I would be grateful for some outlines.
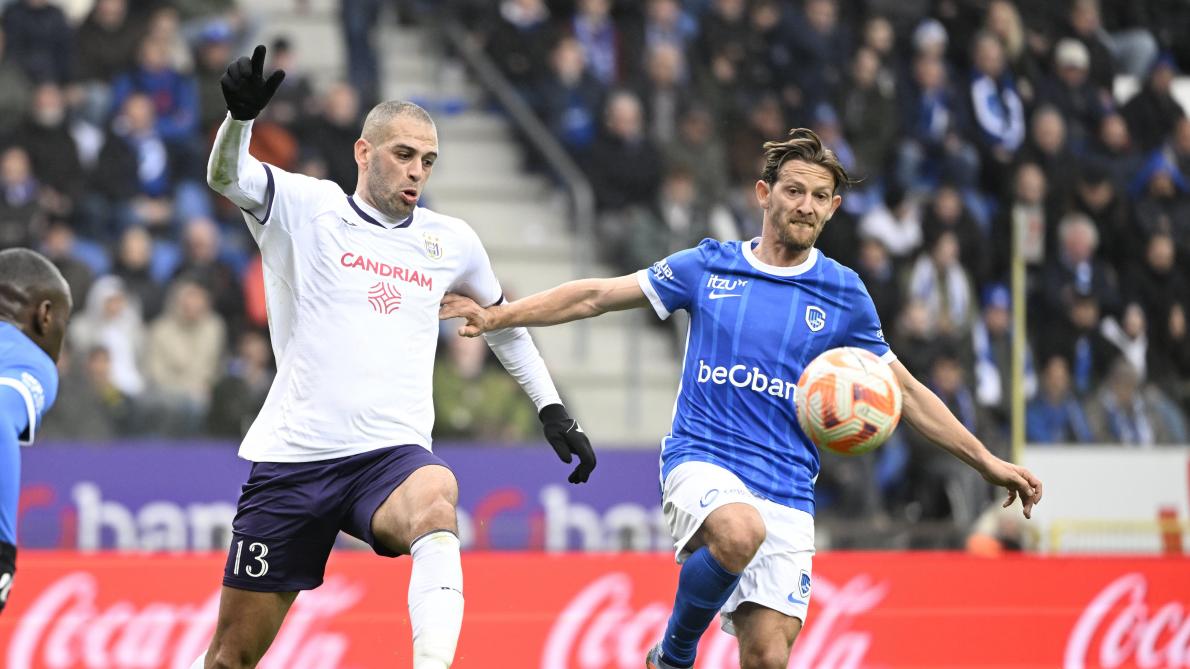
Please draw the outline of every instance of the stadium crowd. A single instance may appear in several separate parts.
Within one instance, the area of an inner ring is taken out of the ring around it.
[[[1032,443],[1185,443],[1189,402],[1190,121],[1172,93],[1175,78],[1190,65],[1190,10],[1176,3],[1079,0],[1045,3],[1002,0],[575,0],[452,0],[446,3],[404,2],[402,19],[418,21],[452,8],[555,135],[585,168],[598,196],[600,253],[617,271],[630,272],[706,236],[749,237],[760,233],[754,193],[761,144],[796,126],[813,127],[859,180],[819,241],[823,251],[857,270],[871,291],[893,350],[990,446],[1006,450],[1010,396],[1011,293],[1008,289],[1013,230],[1028,268],[1028,438]],[[0,246],[28,245],[49,254],[72,283],[77,311],[69,335],[62,397],[46,422],[44,437],[97,439],[142,435],[241,435],[260,404],[272,378],[260,260],[235,209],[203,183],[207,150],[225,109],[218,82],[226,64],[252,44],[253,20],[230,0],[100,0],[77,22],[49,0],[9,0],[0,19]],[[290,74],[255,126],[253,151],[261,160],[354,187],[355,168],[350,149],[376,90],[376,56],[366,38],[378,1],[344,0],[341,13],[351,44],[344,81],[317,92],[285,38],[270,44],[269,66]],[[491,387],[491,392],[442,392],[441,436],[514,439],[533,434],[532,408],[488,405],[509,395],[483,354],[449,339],[443,388]],[[872,465],[885,493],[911,475],[947,479],[946,458],[905,436]],[[529,169],[547,170],[529,155]]]

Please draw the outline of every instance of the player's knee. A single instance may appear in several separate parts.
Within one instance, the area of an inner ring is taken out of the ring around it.
[[[212,669],[250,669],[256,666],[260,658],[253,653],[243,648],[234,648],[226,644],[219,644],[208,652],[208,659],[213,658]]]
[[[738,573],[744,569],[759,549],[766,537],[766,530],[763,520],[754,508],[742,505],[717,524],[709,543],[715,556],[726,569]]]
[[[790,648],[778,639],[772,639],[760,644],[753,644],[746,648],[741,648],[741,669],[787,669],[790,655]]]
[[[456,531],[457,523],[455,505],[446,495],[436,497],[428,504],[417,511],[411,519],[410,538],[415,538],[429,532],[442,529]]]

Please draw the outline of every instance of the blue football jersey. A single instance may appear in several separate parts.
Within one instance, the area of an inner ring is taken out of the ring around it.
[[[795,267],[776,267],[759,261],[752,249],[759,240],[723,242],[707,239],[696,247],[676,253],[637,273],[638,281],[661,319],[682,308],[691,314],[683,369],[671,430],[662,440],[662,479],[681,462],[702,461],[722,466],[737,475],[755,495],[813,514],[814,483],[820,469],[817,449],[801,430],[796,419],[796,384],[806,366],[820,353],[839,346],[863,347],[890,363],[895,357],[885,342],[872,300],[857,273],[812,249],[806,261]]]
[[[44,412],[54,403],[58,387],[58,370],[51,358],[19,329],[10,323],[0,322],[0,386],[7,386],[8,390],[0,389],[0,393],[6,393],[0,400],[0,463],[0,541],[15,544],[16,514],[19,495],[19,456],[17,445],[32,443]]]

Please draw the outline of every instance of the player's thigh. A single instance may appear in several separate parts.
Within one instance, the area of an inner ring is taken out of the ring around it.
[[[458,533],[455,509],[458,502],[458,487],[456,478],[449,468],[438,465],[427,465],[417,469],[393,490],[372,516],[371,530],[376,539],[397,553],[408,553],[411,543],[421,535],[436,530],[447,530]]]
[[[207,666],[224,667],[252,667],[262,658],[278,632],[290,607],[297,596],[297,592],[259,592],[224,586],[221,591],[219,612],[214,636],[207,654]]]
[[[702,462],[687,462],[679,465],[665,477],[663,489],[663,513],[674,540],[678,561],[682,562],[692,553],[703,546],[727,543],[743,543],[751,551],[765,539],[765,525],[760,509],[761,500],[752,495],[736,475],[719,466]]]
[[[753,602],[744,602],[733,614],[732,618],[740,649],[740,669],[785,669],[788,665],[791,649],[802,626],[802,620]]]

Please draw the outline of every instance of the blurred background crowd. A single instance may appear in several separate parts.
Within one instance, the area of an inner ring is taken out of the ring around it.
[[[1178,2],[957,0],[505,0],[395,1],[401,22],[431,24],[446,16],[458,18],[588,176],[596,192],[598,255],[614,271],[628,273],[708,236],[745,239],[760,234],[755,192],[763,143],[801,125],[815,129],[859,181],[819,240],[822,251],[859,271],[877,305],[887,339],[908,368],[931,386],[965,424],[1003,454],[1008,447],[1012,294],[1008,287],[1013,235],[1028,267],[1027,437],[1031,443],[1186,443],[1190,396],[1190,128],[1180,76],[1190,64],[1190,5]],[[226,109],[217,82],[228,62],[255,44],[253,17],[231,0],[98,0],[81,11],[46,0],[8,0],[0,23],[0,246],[28,245],[49,254],[71,282],[77,308],[64,361],[61,398],[47,419],[43,437],[99,439],[132,436],[239,436],[261,404],[274,374],[258,256],[235,207],[212,194],[203,182],[208,148]],[[354,187],[353,141],[378,90],[377,51],[370,39],[382,0],[341,0],[340,13],[348,64],[343,81],[316,91],[285,37],[270,42],[268,66],[290,74],[254,128],[254,153],[263,161]],[[533,410],[493,368],[483,346],[447,337],[438,381],[439,437],[512,440],[536,437]],[[904,431],[857,475],[843,465],[824,472],[825,495],[851,475],[876,478],[875,496],[949,485],[950,465]],[[526,147],[525,168],[549,174],[545,162]]]

